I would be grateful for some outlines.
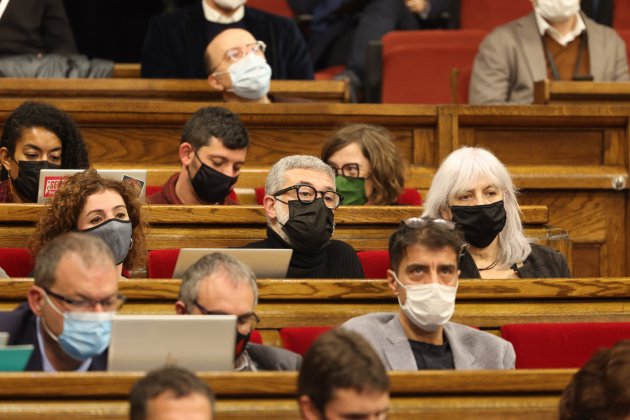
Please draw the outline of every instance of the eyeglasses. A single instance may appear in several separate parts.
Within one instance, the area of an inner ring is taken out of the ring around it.
[[[226,61],[231,64],[235,63],[239,61],[248,54],[252,52],[256,53],[261,52],[264,54],[266,50],[266,45],[263,41],[257,40],[257,41],[240,46],[229,49],[225,52],[221,62],[217,63],[217,65],[213,68],[213,72],[217,68],[222,61]],[[225,72],[217,72],[213,74],[227,73]]]
[[[77,299],[72,299],[62,295],[53,292],[47,288],[43,287],[41,288],[49,295],[67,304],[70,309],[69,312],[89,312],[99,304],[105,312],[114,312],[121,308],[126,301],[126,297],[120,293],[101,300]]]
[[[329,164],[334,171],[335,171],[336,175],[341,175],[352,178],[359,178],[360,176],[359,163],[348,163],[339,168]]]
[[[251,323],[253,329],[260,321],[259,317],[253,312],[243,315],[237,316],[237,325],[245,325]],[[211,311],[206,308],[195,300],[193,303],[199,310],[204,315],[230,315],[223,312]]]
[[[403,224],[408,227],[414,229],[420,229],[432,224],[433,225],[439,226],[449,231],[455,230],[457,226],[455,222],[437,218],[428,218],[414,217],[412,218],[408,218],[401,221],[401,225]]]
[[[317,191],[313,186],[302,184],[299,184],[279,190],[271,196],[277,197],[288,192],[295,190],[297,199],[304,204],[310,204],[317,198],[318,194],[322,197],[325,206],[330,209],[333,210],[339,207],[343,200],[343,196],[334,191]],[[286,204],[286,202],[279,200],[280,201]]]

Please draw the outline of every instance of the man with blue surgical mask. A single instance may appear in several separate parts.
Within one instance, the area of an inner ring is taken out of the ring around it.
[[[449,321],[454,312],[459,273],[458,263],[463,244],[463,238],[453,222],[440,219],[411,218],[404,220],[389,241],[390,269],[387,274],[389,286],[401,305],[399,313],[375,313],[354,318],[346,322],[343,327],[363,335],[376,350],[388,370],[412,370],[513,369],[515,362],[515,351],[510,343],[491,334]]]
[[[33,344],[34,350],[26,367],[26,371],[106,371],[107,351],[110,342],[112,317],[126,300],[118,291],[119,274],[109,247],[103,240],[95,236],[76,233],[67,233],[57,237],[46,244],[38,254],[34,274],[34,284],[28,292],[27,301],[11,312],[0,313],[0,331],[9,332],[9,345]]]
[[[262,41],[256,40],[251,33],[243,29],[233,28],[225,30],[219,34],[209,43],[204,55],[204,61],[208,75],[208,83],[213,89],[222,92],[225,102],[247,102],[270,103],[268,95],[272,71],[266,60],[265,55],[266,44]]]

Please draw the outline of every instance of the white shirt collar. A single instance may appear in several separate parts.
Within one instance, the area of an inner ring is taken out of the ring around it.
[[[237,22],[241,20],[244,16],[244,6],[240,6],[231,16],[226,16],[222,14],[218,11],[212,8],[207,4],[206,0],[201,0],[205,18],[206,20],[211,22],[223,24],[227,24]]]
[[[584,21],[580,13],[576,13],[576,23],[573,29],[564,36],[557,30],[550,25],[540,14],[537,10],[534,10],[536,21],[541,37],[548,33],[550,37],[563,46],[565,46],[577,38],[586,28]]]
[[[36,331],[38,343],[40,349],[42,361],[42,370],[45,372],[58,372],[52,365],[47,357],[42,336],[42,329],[40,326],[41,320],[38,316],[36,324]],[[87,372],[90,365],[91,365],[92,359],[93,358],[89,358],[81,363],[75,371],[80,372]]]

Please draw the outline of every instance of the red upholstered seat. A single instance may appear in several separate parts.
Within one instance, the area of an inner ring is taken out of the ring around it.
[[[424,30],[422,31],[396,31],[386,34],[382,39],[382,103],[448,104],[452,102],[451,98],[450,85],[451,72],[453,68],[472,67],[479,45],[487,33],[479,30]]]
[[[499,26],[526,15],[533,11],[532,3],[528,0],[460,0],[460,29],[476,29],[490,31]]]
[[[275,14],[290,18],[294,18],[294,15],[288,4],[286,0],[247,0],[247,6]]]
[[[626,0],[615,0],[613,3],[613,28],[618,29],[626,30],[630,30],[630,3]]]
[[[630,338],[630,323],[547,323],[543,324],[506,324],[501,329],[501,336],[513,344],[516,354],[516,368],[574,368],[581,367],[599,348],[611,346],[620,340]]]
[[[253,330],[250,336],[250,342],[256,343],[259,344],[263,344],[263,339],[259,331],[257,330]]]
[[[626,49],[628,57],[629,62],[630,60],[630,26],[628,29],[624,30],[617,30],[617,32],[624,41],[626,45]]]
[[[152,195],[160,191],[162,187],[160,186],[155,186],[147,185],[146,188],[146,195],[147,197]]]
[[[288,327],[280,329],[280,333],[282,344],[284,348],[299,354],[304,355],[316,338],[320,335],[332,329],[334,327]]]
[[[366,251],[360,251],[356,253],[360,261],[366,278],[369,279],[385,279],[387,276],[387,271],[390,266],[389,255],[387,250],[370,250]]]
[[[179,253],[179,249],[164,249],[162,250],[153,250],[148,252],[147,263],[148,278],[172,278]]]
[[[2,248],[0,251],[0,267],[3,268],[10,277],[28,277],[34,271],[34,262],[26,248]]]

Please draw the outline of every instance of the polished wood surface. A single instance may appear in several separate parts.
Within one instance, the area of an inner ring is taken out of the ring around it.
[[[202,101],[223,103],[222,94],[209,86],[207,80],[179,79],[131,79],[127,78],[99,79],[62,79],[0,78],[0,98],[8,98],[35,99],[45,101],[64,99],[73,99],[88,98],[92,101],[107,100],[128,100],[143,101],[155,99],[169,101]],[[349,102],[349,89],[346,81],[334,80],[272,80],[269,94],[276,97],[299,99],[306,101],[340,103]]]
[[[456,418],[517,419],[553,419],[557,417],[558,398],[576,371],[569,369],[555,370],[390,372],[391,398],[389,419],[411,419],[420,417],[430,419]],[[49,419],[79,419],[92,418],[123,419],[128,417],[128,394],[131,386],[144,375],[140,373],[39,373],[0,373],[0,418],[18,420],[39,416]],[[217,394],[217,418],[235,419],[260,418],[299,419],[295,398],[297,372],[266,372],[242,373],[199,373],[200,377],[208,383]]]
[[[567,81],[543,80],[534,83],[534,104],[574,104],[578,103],[601,104],[606,104],[623,103],[630,100],[630,82],[601,82]]]

